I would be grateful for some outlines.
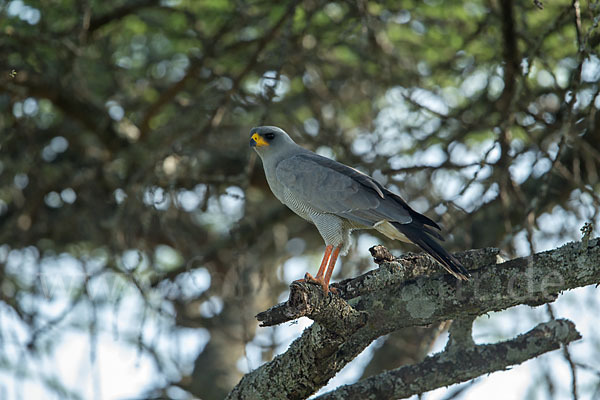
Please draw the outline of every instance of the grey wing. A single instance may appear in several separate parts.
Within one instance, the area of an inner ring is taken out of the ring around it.
[[[380,186],[368,176],[337,162],[311,153],[293,156],[280,162],[276,169],[276,177],[280,184],[297,200],[309,205],[314,209],[320,212],[334,214],[366,226],[372,226],[383,219],[404,224],[412,223],[412,217],[408,211],[384,195]]]
[[[460,262],[431,237],[443,240],[442,236],[432,228],[439,229],[437,224],[425,216],[414,211],[397,195],[384,188],[368,176],[344,165],[312,153],[303,153],[280,162],[276,169],[276,175],[279,182],[295,199],[309,205],[318,211],[337,215],[366,226],[371,226],[391,238],[403,240],[403,237],[416,244],[436,259],[446,270],[459,279],[468,281],[470,274]]]

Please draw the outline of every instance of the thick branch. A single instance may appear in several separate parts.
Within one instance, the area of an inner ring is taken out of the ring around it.
[[[423,253],[419,254],[410,254],[397,258],[392,255],[382,246],[375,246],[370,249],[376,263],[380,264],[380,268],[369,271],[355,278],[349,279],[333,284],[340,297],[347,301],[365,294],[400,284],[418,277],[439,275],[441,267],[432,258]],[[261,322],[261,326],[271,326],[297,319],[304,316],[312,317],[318,314],[318,310],[323,309],[320,305],[322,294],[320,285],[292,284],[288,301],[277,305],[257,315],[257,319]],[[474,270],[484,266],[496,264],[499,250],[494,248],[467,251],[455,254],[467,269]]]
[[[272,325],[306,316],[318,322],[329,330],[343,334],[354,327],[358,328],[366,323],[367,313],[357,311],[339,296],[328,296],[324,294],[320,285],[303,282],[293,282],[289,289],[291,289],[289,298],[287,302],[279,304],[264,312],[257,315],[258,321],[265,321],[260,326],[267,326]]]
[[[475,345],[472,336],[472,327],[475,317],[473,316],[468,316],[455,319],[452,323],[448,331],[449,335],[448,341],[446,347],[446,351],[460,351]]]
[[[406,366],[371,377],[354,384],[341,387],[316,398],[320,400],[349,399],[365,399],[369,398],[384,399],[405,398],[444,386],[469,380],[487,373],[505,369],[509,366],[516,365],[547,352],[558,349],[562,343],[568,343],[581,338],[572,322],[562,319],[540,324],[528,332],[510,340],[494,344],[479,345],[465,349],[459,353],[445,351],[427,358],[422,362],[414,365]]]
[[[229,395],[228,399],[279,398],[299,399],[308,397],[322,386],[376,338],[404,327],[421,325],[502,310],[520,304],[538,305],[553,301],[561,291],[600,282],[600,241],[594,238],[585,249],[578,243],[570,243],[560,248],[496,265],[490,265],[473,272],[473,277],[470,282],[462,283],[447,275],[417,278],[410,281],[389,286],[382,285],[380,289],[351,299],[347,302],[354,310],[367,312],[367,323],[357,329],[355,324],[349,332],[330,331],[317,322],[304,331],[301,337],[291,344],[287,352],[246,375]],[[314,312],[311,317],[318,320]],[[391,280],[395,274],[389,273]]]

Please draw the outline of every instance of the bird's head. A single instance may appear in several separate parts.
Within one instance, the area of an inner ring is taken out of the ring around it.
[[[250,132],[251,137],[250,142],[250,146],[254,148],[261,157],[269,153],[274,154],[290,148],[290,145],[294,145],[294,142],[284,130],[274,126],[263,126],[252,128]]]

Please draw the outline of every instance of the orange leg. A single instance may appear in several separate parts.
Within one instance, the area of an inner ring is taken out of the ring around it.
[[[319,283],[323,281],[323,276],[325,272],[328,261],[333,250],[333,245],[327,245],[325,251],[324,256],[321,263],[318,271],[316,277],[313,277],[308,271],[305,275],[305,279],[300,279],[296,282],[310,281],[308,282],[319,282]]]
[[[326,293],[329,287],[329,282],[335,266],[338,257],[341,249],[341,245],[339,245],[334,251],[329,262],[328,268],[324,278],[324,288],[327,288]]]
[[[332,253],[333,249],[333,245],[327,245],[325,251],[324,256],[317,274],[315,278],[316,280],[320,280],[322,279],[325,272],[325,269],[328,263],[328,261]]]
[[[341,249],[341,245],[334,249],[332,254],[333,246],[327,246],[325,255],[318,273],[316,277],[314,278],[308,273],[305,274],[305,281],[320,284],[322,287],[324,293],[326,294],[330,291],[329,286],[329,282],[338,257]],[[326,272],[325,270],[325,266],[327,266]]]

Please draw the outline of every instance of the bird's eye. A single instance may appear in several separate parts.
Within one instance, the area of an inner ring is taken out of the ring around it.
[[[263,136],[268,140],[270,140],[274,139],[275,135],[272,133],[267,133]]]

